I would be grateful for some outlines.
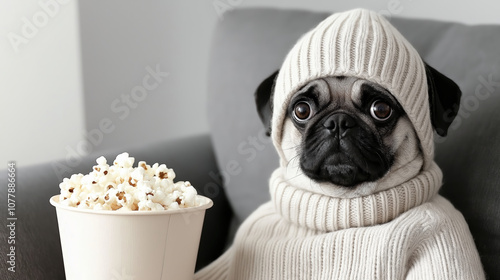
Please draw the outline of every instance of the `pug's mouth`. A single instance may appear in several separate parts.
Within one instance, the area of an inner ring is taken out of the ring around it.
[[[353,163],[349,161],[344,161],[341,163],[329,163],[321,164],[316,170],[312,170],[308,168],[306,164],[301,164],[301,167],[305,175],[314,180],[320,182],[330,182],[336,185],[347,187],[353,187],[361,183],[366,181],[370,181],[371,177],[370,175],[358,166]]]
[[[352,148],[350,152],[336,151],[321,155],[321,153],[303,153],[300,162],[300,166],[304,174],[313,180],[319,182],[329,182],[342,187],[352,188],[362,183],[375,181],[383,177],[389,168],[390,164],[390,159],[372,151],[360,151],[352,152]]]
[[[383,177],[388,171],[392,163],[393,159],[388,147],[384,145],[380,138],[369,130],[359,126],[348,133],[344,137],[340,137],[330,131],[319,126],[314,126],[304,134],[303,142],[300,148],[300,167],[304,174],[316,182],[329,182],[342,187],[352,188],[362,183],[375,181]]]

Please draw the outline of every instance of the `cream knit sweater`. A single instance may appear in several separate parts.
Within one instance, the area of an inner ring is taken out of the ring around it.
[[[280,166],[272,175],[270,181],[271,201],[261,206],[243,222],[236,235],[232,246],[219,259],[194,275],[199,280],[292,279],[437,279],[464,280],[485,278],[477,250],[464,218],[447,200],[438,194],[443,175],[433,159],[434,148],[424,64],[417,52],[395,28],[383,17],[371,11],[357,9],[330,16],[301,38],[288,54],[281,68],[275,84],[272,129],[273,143],[280,157]],[[419,155],[413,160],[402,163],[380,180],[373,183],[375,187],[371,192],[353,196],[336,195],[342,187],[316,183],[303,177],[289,175],[299,168],[292,167],[294,155],[289,153],[287,136],[295,133],[287,121],[286,113],[291,95],[304,84],[318,77],[340,75],[355,76],[375,82],[389,90],[401,104],[416,134],[406,136],[417,141]]]
[[[219,259],[196,274],[195,279],[205,280],[244,279],[298,279],[302,280],[335,279],[485,279],[476,248],[464,218],[447,200],[437,194],[441,173],[435,164],[430,171],[424,172],[415,178],[394,188],[368,196],[348,199],[330,197],[306,191],[288,184],[283,178],[281,167],[273,173],[270,184],[272,200],[258,208],[242,225],[238,231],[233,244]]]

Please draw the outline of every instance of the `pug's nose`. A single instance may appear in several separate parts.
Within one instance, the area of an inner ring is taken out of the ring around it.
[[[349,130],[357,126],[357,123],[355,119],[348,115],[344,113],[336,113],[331,115],[323,122],[323,126],[328,129],[333,133],[337,133],[342,136],[345,136],[348,130]]]

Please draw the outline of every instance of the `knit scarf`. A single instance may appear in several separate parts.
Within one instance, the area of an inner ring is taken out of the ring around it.
[[[380,192],[361,197],[347,198],[338,198],[311,192],[293,185],[283,177],[284,167],[277,168],[271,176],[270,185],[271,198],[277,212],[285,219],[302,227],[306,227],[313,230],[326,231],[334,231],[354,227],[364,227],[389,222],[404,212],[428,201],[437,193],[441,185],[442,173],[434,161],[428,170],[423,170],[420,174],[401,184]]]

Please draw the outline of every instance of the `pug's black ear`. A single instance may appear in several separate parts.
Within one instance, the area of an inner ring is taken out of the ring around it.
[[[448,129],[458,112],[460,104],[460,99],[462,94],[458,85],[450,79],[427,64],[425,62],[429,98],[431,121],[434,128],[439,135],[443,137],[447,135]]]
[[[275,80],[278,74],[279,70],[277,70],[262,82],[258,87],[255,93],[255,98],[257,109],[259,116],[265,127],[267,136],[270,136],[271,132],[271,125],[272,109],[273,111],[272,104],[272,98],[274,87]]]

